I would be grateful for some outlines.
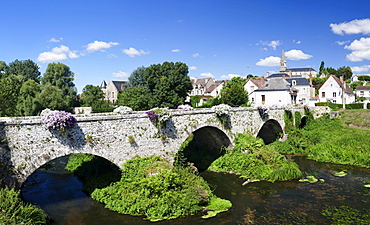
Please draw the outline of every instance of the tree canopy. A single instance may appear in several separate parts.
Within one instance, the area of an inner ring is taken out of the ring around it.
[[[80,97],[80,101],[82,105],[82,106],[91,107],[97,102],[104,100],[104,93],[99,86],[90,85],[86,85],[83,89]]]
[[[16,59],[16,60],[12,62],[7,66],[3,64],[2,65],[1,67],[5,68],[5,74],[6,76],[13,75],[17,76],[22,84],[28,80],[33,80],[39,83],[40,77],[39,67],[36,63],[29,59],[27,60],[20,60]]]
[[[133,71],[128,79],[128,81],[129,81],[127,86],[130,87],[138,86],[143,87],[145,87],[144,73],[146,68],[143,65],[142,67],[138,67],[135,71]]]
[[[221,91],[221,99],[222,103],[227,104],[233,107],[243,106],[247,106],[248,104],[248,93],[244,88],[243,84],[244,85],[246,81],[246,79],[239,77],[235,77],[230,81],[226,83],[226,84]]]

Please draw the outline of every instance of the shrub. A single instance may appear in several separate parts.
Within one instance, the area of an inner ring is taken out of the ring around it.
[[[43,124],[47,129],[51,129],[64,131],[69,128],[71,128],[75,125],[76,121],[75,117],[70,113],[63,111],[51,111],[44,114],[41,119],[42,119]]]
[[[364,103],[354,103],[352,104],[347,104],[345,105],[346,109],[363,109],[364,105]]]

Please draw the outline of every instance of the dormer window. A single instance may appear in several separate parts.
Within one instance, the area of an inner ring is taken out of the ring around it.
[[[292,80],[292,85],[295,86],[296,86],[296,80]]]

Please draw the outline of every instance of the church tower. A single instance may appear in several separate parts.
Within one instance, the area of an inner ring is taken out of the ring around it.
[[[283,49],[282,52],[282,53],[280,61],[280,65],[279,72],[285,72],[287,68],[286,67],[286,62],[285,53]]]

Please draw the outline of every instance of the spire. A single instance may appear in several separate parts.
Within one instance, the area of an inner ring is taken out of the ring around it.
[[[107,86],[106,82],[104,81],[106,80],[103,80],[100,86],[100,88],[101,88],[105,89]]]
[[[280,66],[279,71],[282,72],[286,71],[286,64],[285,53],[283,49],[282,52],[282,53],[280,61]]]

